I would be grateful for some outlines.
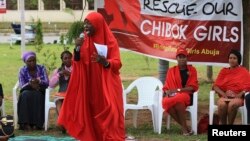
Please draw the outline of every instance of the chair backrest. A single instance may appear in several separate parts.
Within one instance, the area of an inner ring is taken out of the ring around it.
[[[19,88],[19,82],[18,80],[13,88],[12,92],[13,96],[13,103],[14,117],[14,122],[15,130],[17,127],[17,119],[18,121],[17,112],[17,108],[18,96],[17,96]]]
[[[154,77],[141,77],[132,82],[125,91],[126,94],[130,92],[133,88],[137,88],[138,96],[138,105],[151,104],[153,103],[154,99],[154,95],[156,90],[161,90],[163,86],[162,82],[158,79]]]
[[[45,105],[49,104],[50,100],[50,94],[52,90],[53,92],[54,88],[52,88],[48,87],[46,90],[45,97]]]

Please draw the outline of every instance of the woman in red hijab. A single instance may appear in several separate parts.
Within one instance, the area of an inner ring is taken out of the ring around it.
[[[239,107],[243,105],[243,101],[244,95],[246,92],[250,90],[250,76],[248,70],[240,65],[241,63],[241,53],[235,50],[232,50],[229,54],[228,59],[230,67],[226,68],[223,68],[218,75],[213,87],[215,91],[220,97],[217,103],[218,105],[218,113],[220,120],[221,124],[227,124],[231,125],[233,124]]]
[[[94,141],[124,141],[125,139],[124,119],[123,110],[122,89],[122,85],[119,74],[119,70],[122,65],[120,59],[120,55],[118,45],[116,40],[107,25],[102,15],[96,12],[88,14],[84,21],[85,27],[84,38],[81,47],[75,49],[75,54],[79,49],[80,55],[79,54],[80,59],[73,60],[73,67],[69,84],[64,102],[59,116],[58,123],[66,128],[67,132],[72,136],[79,140]],[[105,50],[107,50],[107,54],[105,54]]]
[[[197,91],[198,87],[197,73],[196,69],[192,66],[191,65],[187,65],[187,55],[188,55],[187,51],[183,48],[178,48],[177,52],[176,57],[178,64],[178,65],[171,68],[167,72],[165,84],[163,88],[164,96],[163,100],[162,105],[165,111],[169,113],[171,117],[173,117],[182,128],[183,135],[190,135],[194,133],[187,127],[187,125],[185,115],[186,111],[186,107],[190,105],[191,98],[190,98],[195,91]]]

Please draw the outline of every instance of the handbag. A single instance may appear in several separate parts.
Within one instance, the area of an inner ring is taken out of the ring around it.
[[[0,136],[9,136],[9,137],[14,135],[14,125],[13,116],[11,115],[7,115],[5,116],[1,116],[0,119]]]
[[[208,132],[209,118],[209,114],[205,113],[207,114],[202,115],[198,123],[198,134],[203,134]],[[213,125],[219,125],[219,118],[217,114],[214,114],[213,117]]]

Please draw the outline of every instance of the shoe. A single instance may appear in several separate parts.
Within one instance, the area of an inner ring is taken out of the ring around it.
[[[135,140],[135,137],[130,135],[127,135],[125,140]]]
[[[66,134],[66,129],[63,129],[61,130],[62,134]]]
[[[190,136],[194,134],[194,133],[191,129],[191,131],[183,133],[182,135],[185,136]]]
[[[19,130],[25,130],[25,128],[24,124],[20,124],[19,126]]]

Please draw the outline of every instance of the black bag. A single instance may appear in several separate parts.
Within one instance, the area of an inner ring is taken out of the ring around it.
[[[0,117],[0,136],[8,136],[10,137],[14,135],[14,125],[13,116],[11,115],[8,115]]]

